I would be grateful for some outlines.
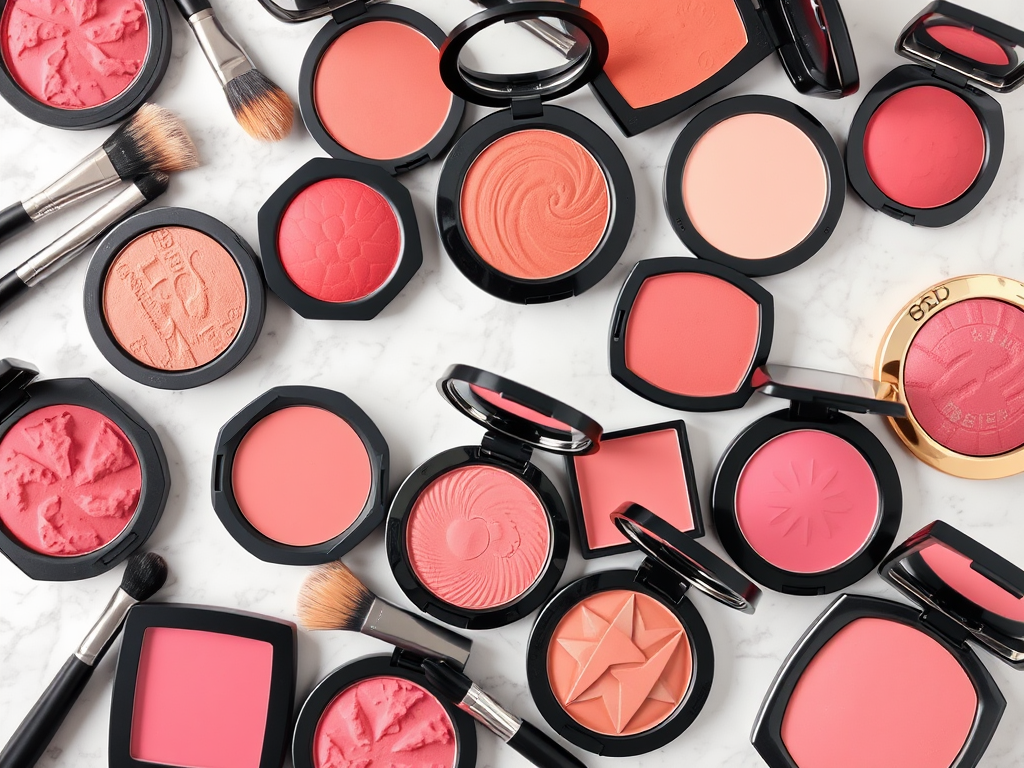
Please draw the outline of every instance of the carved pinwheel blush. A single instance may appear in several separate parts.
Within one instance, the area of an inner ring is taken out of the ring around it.
[[[381,169],[349,161],[316,159],[299,169],[271,196],[258,213],[262,258],[269,287],[304,318],[368,320],[383,310],[405,286],[422,263],[419,234],[409,192]]]
[[[127,405],[88,379],[60,379],[32,383],[38,372],[26,363],[6,359],[0,362],[0,392],[6,405],[0,420],[0,551],[33,579],[66,580],[86,578],[109,570],[144,543],[159,520],[168,492],[167,463],[155,431]]]

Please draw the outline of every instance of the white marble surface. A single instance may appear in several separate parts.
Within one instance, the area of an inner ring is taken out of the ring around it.
[[[662,173],[669,148],[688,115],[626,141],[587,89],[561,101],[603,125],[622,149],[634,173],[639,206],[634,235],[620,263],[600,286],[574,300],[526,308],[496,301],[467,282],[441,251],[431,216],[437,162],[401,178],[414,195],[425,250],[423,268],[384,313],[370,323],[306,322],[272,296],[262,337],[248,360],[226,377],[199,390],[163,393],[120,376],[97,352],[83,323],[82,286],[87,264],[83,258],[0,319],[0,354],[35,361],[47,377],[90,376],[133,404],[157,429],[168,454],[172,476],[171,499],[150,546],[167,557],[172,573],[162,599],[240,608],[289,619],[305,569],[261,563],[237,545],[219,524],[210,503],[208,474],[218,426],[265,389],[287,383],[333,387],[351,396],[373,417],[391,445],[393,487],[419,463],[443,449],[480,440],[481,432],[439,398],[433,382],[450,362],[477,364],[536,386],[587,411],[611,430],[679,416],[638,398],[614,382],[607,370],[606,329],[616,293],[630,266],[641,258],[685,254],[661,208]],[[916,292],[945,277],[979,271],[1021,277],[1024,230],[1024,95],[999,96],[1008,125],[1004,166],[983,204],[959,224],[940,230],[916,230],[870,210],[851,192],[838,231],[823,251],[795,271],[761,281],[777,298],[774,361],[868,375],[881,334],[894,313]],[[300,126],[283,144],[257,146],[234,123],[207,64],[174,11],[173,60],[154,99],[184,116],[203,156],[203,168],[175,178],[163,204],[195,207],[222,219],[256,245],[256,210],[275,187],[305,160],[323,154]],[[668,748],[628,762],[646,768],[675,765],[751,768],[762,764],[747,738],[763,694],[791,645],[832,598],[799,598],[767,593],[755,616],[740,615],[698,594],[693,598],[710,627],[718,659],[711,699],[694,725]],[[36,583],[0,559],[0,742],[5,740],[90,625],[120,578],[120,570],[83,583]],[[863,419],[891,450],[901,473],[906,499],[901,538],[937,517],[952,522],[1019,563],[1024,563],[1023,477],[977,483],[945,476],[910,457],[879,419]],[[48,181],[103,140],[107,131],[80,134],[37,126],[0,101],[0,201],[13,201]],[[220,0],[220,15],[248,46],[262,69],[294,96],[301,57],[322,21],[294,27],[277,23],[251,0]],[[40,764],[83,768],[104,766],[114,652],[104,661]],[[526,686],[524,656],[531,620],[477,635],[469,672],[510,707],[542,725]],[[863,93],[902,60],[891,51],[895,37],[924,0],[848,0],[845,5],[861,67]],[[686,415],[703,503],[720,453],[742,427],[780,404],[758,396],[738,413]],[[820,118],[842,145],[861,95],[835,102],[798,97],[775,58],[770,58],[720,96],[768,92],[800,103]],[[299,700],[328,671],[358,656],[388,649],[360,635],[300,633]],[[985,657],[1008,701],[1008,712],[982,764],[987,768],[1024,765],[1024,739],[1016,725],[1024,715],[1024,674]],[[346,559],[381,595],[407,606],[387,567],[379,530]],[[83,213],[80,209],[2,247],[4,272],[55,237]],[[448,29],[473,10],[467,0],[408,0]],[[479,766],[505,768],[526,763],[489,734],[480,733]],[[971,0],[971,7],[1024,27],[1024,7],[1016,0]],[[565,583],[586,571],[638,563],[637,554],[584,564],[575,553],[564,577]],[[897,593],[872,574],[851,590],[895,598]],[[542,456],[539,461],[564,488],[561,464]],[[484,110],[470,107],[467,120],[477,120]],[[712,533],[703,542],[721,551]],[[584,754],[590,766],[604,761]]]

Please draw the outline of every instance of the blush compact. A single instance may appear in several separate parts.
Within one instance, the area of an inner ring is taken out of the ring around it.
[[[146,603],[132,607],[124,626],[112,693],[109,744],[109,766],[118,768],[280,768],[286,756],[295,691],[297,656],[296,627],[291,623],[252,614],[200,606]]]
[[[229,420],[218,433],[213,465],[212,495],[215,512],[233,538],[252,554],[264,561],[292,565],[312,565],[335,561],[353,548],[383,521],[388,487],[389,449],[385,439],[369,416],[344,394],[327,389],[305,386],[287,386],[270,389]]]
[[[72,0],[0,0],[0,95],[19,112],[38,123],[62,129],[83,130],[103,127],[127,118],[147,100],[161,82],[169,62],[171,50],[171,26],[164,0],[95,0],[83,3]]]
[[[289,177],[270,197],[258,213],[258,224],[263,266],[269,288],[302,317],[314,319],[367,320],[376,316],[402,291],[422,264],[420,237],[411,196],[407,189],[381,169],[365,163],[314,158]]]
[[[902,487],[896,467],[884,445],[867,427],[844,413],[873,413],[899,418],[906,414],[903,405],[889,399],[890,388],[868,379],[768,364],[761,393],[790,401],[789,407],[764,416],[743,430],[723,455],[715,474],[710,498],[715,526],[724,548],[741,569],[762,586],[787,594],[810,595],[839,591],[867,575],[884,559],[895,539],[902,516]]]
[[[258,339],[265,317],[265,290],[255,255],[249,245],[227,225],[199,211],[181,208],[158,208],[133,215],[114,228],[102,239],[90,263],[85,282],[85,317],[91,336],[105,358],[124,375],[148,386],[164,389],[186,389],[207,384],[230,372],[249,354]]]
[[[168,496],[170,477],[166,458],[156,431],[130,406],[88,378],[35,381],[39,371],[23,361],[0,359],[0,552],[32,579],[54,581],[78,580],[104,574],[141,547],[151,535],[161,516]]]
[[[437,384],[442,396],[454,407],[487,430],[479,446],[461,446],[444,451],[421,465],[404,481],[392,501],[386,524],[387,557],[400,587],[419,609],[452,625],[473,630],[504,626],[525,616],[543,604],[553,592],[566,565],[570,543],[569,516],[554,484],[530,459],[535,449],[563,455],[576,455],[596,451],[602,428],[586,415],[557,400],[508,379],[467,365],[452,365]]]
[[[685,425],[682,421],[673,421],[602,434],[598,452],[565,456],[565,462],[570,484],[570,493],[581,553],[586,560],[636,550],[613,521],[612,513],[628,502],[640,504],[677,529],[695,538],[705,534],[694,471]]]
[[[438,71],[438,50],[445,37],[444,32],[426,16],[403,6],[376,4],[380,0],[300,0],[282,5],[272,0],[258,0],[276,19],[293,24],[328,16],[332,17],[310,44],[300,68],[298,92],[299,109],[305,126],[316,142],[332,157],[375,164],[394,176],[439,157],[453,140],[464,112],[465,102],[445,88]]]
[[[917,458],[944,472],[961,477],[977,479],[1000,478],[1024,472],[1024,403],[1019,395],[1024,374],[1024,282],[991,275],[974,275],[949,279],[916,295],[894,318],[884,336],[877,357],[875,375],[906,408],[905,416],[890,419],[898,437]]]
[[[391,765],[406,768],[474,768],[477,760],[477,747],[474,721],[469,715],[432,690],[418,663],[405,652],[398,649],[392,656],[380,655],[361,658],[338,668],[317,684],[300,709],[295,728],[292,746],[292,757],[295,768],[324,768],[341,765]]]
[[[635,214],[635,192],[631,173],[619,149],[607,134],[580,113],[544,103],[577,90],[599,73],[607,55],[607,39],[592,14],[564,2],[513,2],[477,14],[457,25],[441,47],[440,67],[443,81],[455,94],[479,105],[504,108],[473,124],[458,141],[443,164],[438,184],[435,214],[442,245],[459,270],[478,287],[503,300],[525,304],[555,301],[583,293],[602,280],[622,255],[632,231]],[[555,18],[578,32],[581,51],[564,65],[538,72],[513,75],[484,73],[468,67],[461,55],[472,38],[494,25],[538,18]]]
[[[847,167],[852,187],[869,206],[911,224],[932,227],[951,225],[974,209],[990,189],[999,168],[1004,146],[1004,123],[999,103],[981,89],[1004,93],[1018,88],[1024,80],[1024,32],[952,3],[942,1],[930,3],[901,33],[895,51],[916,64],[895,68],[870,91],[856,113],[847,144]]]
[[[1017,668],[1024,666],[1024,571],[946,523],[934,522],[896,549],[879,568],[881,575],[917,605],[872,597],[842,594],[814,623],[791,652],[771,686],[755,722],[751,741],[769,768],[836,768],[840,766],[901,765],[923,768],[973,768],[981,761],[1007,705],[994,679],[973,648],[972,644]]]
[[[714,648],[706,624],[685,593],[692,586],[734,609],[753,614],[761,592],[745,577],[690,537],[639,505],[626,505],[613,514],[620,532],[648,556],[636,571],[623,569],[592,573],[564,587],[542,608],[530,636],[527,663],[528,682],[535,704],[552,729],[575,746],[606,757],[629,757],[663,748],[690,726],[708,700],[714,673]]]
[[[746,95],[724,100],[698,113],[684,128],[672,148],[666,167],[664,197],[670,222],[687,249],[700,258],[717,262],[749,276],[773,275],[794,268],[818,252],[832,235],[843,209],[846,195],[846,177],[840,152],[829,132],[813,115],[792,103],[772,96]]]

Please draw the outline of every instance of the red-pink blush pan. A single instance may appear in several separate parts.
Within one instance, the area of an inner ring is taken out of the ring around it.
[[[948,49],[964,57],[980,63],[996,66],[1008,66],[1010,61],[1006,51],[998,42],[969,28],[948,24],[940,24],[927,27],[927,32],[930,37]]]
[[[985,610],[1013,621],[1024,622],[1024,599],[1005,590],[990,579],[972,568],[972,561],[958,552],[940,544],[931,544],[918,552],[926,565],[948,587]]]

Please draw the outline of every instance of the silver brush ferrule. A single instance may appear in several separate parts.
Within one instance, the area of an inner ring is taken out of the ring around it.
[[[117,172],[103,148],[99,148],[82,160],[76,167],[52,184],[22,202],[22,206],[33,221],[37,221],[45,216],[77,202],[118,183],[120,179]]]
[[[146,203],[146,198],[136,185],[132,184],[62,236],[17,267],[15,271],[18,277],[29,287],[34,286],[77,256],[92,242],[128,215]]]
[[[247,55],[223,28],[217,19],[212,9],[205,9],[189,17],[188,21],[206,57],[220,79],[222,86],[226,86],[233,79],[254,69],[254,65]]]
[[[75,657],[92,667],[116,635],[130,608],[137,604],[137,600],[119,588],[111,598],[100,618],[88,633],[75,653]]]
[[[454,632],[427,620],[419,618],[376,597],[360,629],[361,633],[374,637],[423,657],[448,659],[461,670],[468,661],[472,645],[472,641]]]
[[[493,698],[474,683],[458,706],[483,724],[505,742],[509,741],[518,731],[522,724],[522,720],[506,710]]]

